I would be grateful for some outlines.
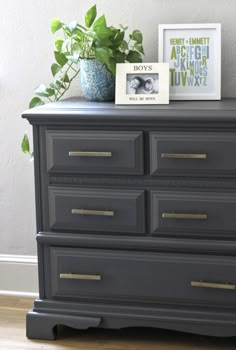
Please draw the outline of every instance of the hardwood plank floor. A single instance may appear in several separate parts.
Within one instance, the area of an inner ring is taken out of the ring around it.
[[[55,341],[30,340],[25,337],[25,314],[32,306],[34,300],[30,299],[0,296],[0,350],[66,350],[70,349],[89,350],[199,350],[217,350],[236,349],[236,338],[215,338],[188,334],[149,328],[135,328],[116,330],[92,329],[84,331],[74,330],[66,327],[61,330],[59,334],[59,338]]]

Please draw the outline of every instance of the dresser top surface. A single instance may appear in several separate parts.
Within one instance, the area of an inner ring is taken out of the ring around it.
[[[42,122],[52,122],[56,120],[60,122],[69,121],[109,121],[131,121],[133,122],[141,120],[152,121],[176,120],[189,121],[229,121],[236,122],[236,99],[224,99],[220,101],[170,101],[170,105],[116,105],[111,102],[90,102],[81,97],[73,97],[65,100],[52,103],[28,110],[23,113],[21,117],[28,119],[32,124]]]

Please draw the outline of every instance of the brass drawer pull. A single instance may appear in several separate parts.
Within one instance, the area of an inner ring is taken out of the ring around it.
[[[206,288],[221,289],[234,290],[236,289],[236,285],[235,284],[221,283],[215,283],[199,281],[191,281],[191,286],[194,287],[201,287]]]
[[[162,213],[161,216],[164,219],[197,219],[204,220],[208,219],[208,215],[206,214],[197,214],[179,213]]]
[[[115,215],[114,211],[110,211],[96,210],[80,209],[72,209],[71,212],[73,214],[83,215],[96,216],[108,216],[110,217]]]
[[[207,159],[207,154],[205,153],[201,153],[197,154],[193,153],[161,153],[161,158],[164,159]]]
[[[112,152],[104,152],[88,151],[70,151],[69,154],[70,157],[112,157]]]
[[[101,275],[84,274],[80,274],[66,273],[61,273],[60,275],[60,279],[69,279],[86,280],[100,280],[102,279]]]

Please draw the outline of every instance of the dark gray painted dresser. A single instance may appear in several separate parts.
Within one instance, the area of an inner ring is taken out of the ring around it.
[[[236,100],[226,100],[219,102],[173,102],[168,106],[117,106],[110,104],[85,102],[81,99],[70,99],[27,111],[23,115],[33,126],[35,165],[38,258],[39,264],[39,298],[27,315],[27,337],[53,340],[58,323],[84,330],[89,327],[118,328],[132,326],[150,326],[216,336],[236,336]]]

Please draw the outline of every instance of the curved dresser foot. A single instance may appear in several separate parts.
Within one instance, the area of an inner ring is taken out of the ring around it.
[[[27,313],[26,324],[26,336],[31,339],[35,339],[54,340],[56,337],[57,324],[68,326],[74,328],[82,329],[86,329],[90,327],[98,327],[101,321],[101,318],[97,317],[75,316],[59,314],[53,314],[37,312],[32,310]]]

